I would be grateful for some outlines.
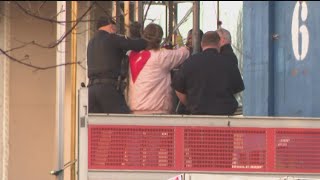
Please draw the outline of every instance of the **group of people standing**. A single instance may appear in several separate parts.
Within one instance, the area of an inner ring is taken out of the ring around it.
[[[209,31],[204,34],[200,32],[201,44],[201,52],[192,55],[192,44],[191,31],[189,31],[186,45],[176,49],[168,49],[160,47],[163,39],[163,30],[158,24],[150,23],[142,30],[139,28],[132,28],[129,37],[117,34],[116,24],[111,18],[105,17],[101,17],[97,23],[97,31],[94,36],[89,42],[87,52],[88,74],[89,82],[88,86],[89,94],[89,113],[123,113],[146,114],[170,114],[174,113],[177,105],[174,100],[174,91],[180,102],[178,102],[186,107],[182,113],[208,115],[232,115],[236,110],[239,104],[233,95],[244,90],[244,86],[238,66],[237,58],[232,50],[230,33],[226,30],[221,28],[216,31]],[[126,55],[128,56],[129,65],[128,73],[123,73],[123,68],[122,64]],[[128,86],[126,89],[128,97],[125,98],[122,83],[127,78]],[[136,23],[131,25],[138,27],[140,25]]]

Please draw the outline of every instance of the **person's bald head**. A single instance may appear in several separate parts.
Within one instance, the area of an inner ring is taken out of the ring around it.
[[[221,45],[222,46],[226,44],[231,44],[231,35],[229,31],[223,28],[219,28],[217,31],[220,37],[221,41],[220,43]]]
[[[218,31],[210,31],[206,32],[203,36],[201,41],[201,45],[203,50],[210,48],[212,48],[219,49],[220,43],[219,45],[220,39],[220,37],[218,33],[216,32]]]

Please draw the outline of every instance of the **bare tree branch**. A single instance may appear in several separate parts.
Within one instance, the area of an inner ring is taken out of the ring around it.
[[[82,62],[86,62],[86,61],[85,57],[82,61],[80,61],[79,65],[78,63],[79,67],[80,67],[84,70],[86,70],[86,68],[83,64],[82,66]]]
[[[47,1],[43,1],[41,5],[39,6],[38,10],[37,10],[39,15],[40,15],[40,11],[42,7],[46,4]]]
[[[21,10],[21,11],[30,16],[38,19],[52,23],[59,23],[57,24],[66,23],[71,23],[76,22],[79,20],[73,21],[58,21],[54,18],[51,18],[43,17],[31,12],[31,10],[24,8],[19,2],[15,1],[12,2]],[[82,22],[93,21],[95,20],[82,20]],[[97,2],[94,1],[90,7]]]
[[[94,2],[86,11],[82,16],[75,21],[71,21],[77,23],[73,26],[72,26],[70,30],[66,32],[63,36],[59,38],[59,40],[53,43],[50,44],[52,45],[43,45],[39,43],[38,44],[35,40],[28,42],[24,42],[20,41],[18,42],[23,43],[23,45],[7,50],[5,51],[8,52],[15,50],[20,49],[29,45],[34,45],[43,48],[54,48],[65,39],[68,35],[72,33],[73,29],[81,22],[84,22],[83,19],[90,11],[92,9],[96,2]],[[21,10],[25,12],[29,12],[29,11],[23,8],[20,4],[16,2],[18,6]],[[47,18],[43,18],[39,16],[34,15],[31,16],[39,19],[42,20],[48,20]],[[58,14],[62,12],[64,10],[62,9]],[[88,30],[84,31],[85,32]],[[81,33],[76,33],[79,34]],[[27,15],[29,15],[28,13]],[[17,39],[16,41],[18,41]]]
[[[74,34],[78,34],[77,35],[85,33],[89,31],[93,31],[96,29],[93,27],[88,27],[90,28],[80,31],[78,31]]]
[[[69,65],[74,64],[79,64],[82,62],[70,62],[62,64],[54,65],[45,67],[35,66],[29,63],[23,62],[24,61],[27,59],[29,59],[29,56],[27,55],[26,54],[25,59],[19,60],[9,55],[7,52],[0,48],[0,52],[11,60],[18,63],[34,69],[35,71],[40,70],[45,70],[55,68],[61,66]]]
[[[54,48],[65,39],[68,35],[72,33],[73,29],[75,29],[75,28],[82,20],[90,11],[93,7],[95,3],[96,2],[92,3],[90,7],[86,10],[84,14],[82,14],[82,16],[76,20],[76,22],[63,36],[59,38],[59,40],[50,45],[46,46],[40,44],[34,41],[31,42],[32,44],[42,48]]]
[[[120,15],[112,17],[112,16],[109,15],[112,14],[112,13],[107,10],[103,7],[97,2],[96,3],[97,7],[101,9],[106,15],[107,17],[111,17],[115,22],[117,18],[121,16],[124,16],[123,12],[121,8],[120,9],[122,13]]]
[[[72,33],[73,30],[83,19],[91,10],[95,4],[95,2],[91,4],[91,5],[76,21],[72,21],[76,23],[63,35],[63,36],[59,38],[59,40],[48,46],[44,46],[34,41],[29,42],[25,43],[25,42],[21,45],[10,49],[8,50],[4,50],[0,48],[0,55],[2,54],[4,55],[10,60],[34,69],[34,71],[52,69],[60,66],[64,66],[68,65],[77,64],[81,65],[81,62],[77,61],[78,62],[71,62],[55,65],[44,67],[33,65],[29,62],[23,62],[29,59],[29,55],[24,55],[26,56],[22,59],[18,59],[10,55],[9,56],[9,52],[20,49],[32,44],[33,45],[44,48],[54,48],[64,40],[68,35]],[[17,2],[14,2],[19,8],[21,10],[28,15],[35,18],[42,20],[48,21],[54,23],[64,23],[51,19],[42,17],[31,12],[31,11],[24,8]],[[40,7],[42,7],[45,3],[46,2],[42,3]],[[62,12],[63,10],[58,13],[58,14]],[[84,68],[83,66],[80,67]]]
[[[63,6],[61,6],[60,11],[56,14],[51,17],[51,19],[56,19],[61,13],[65,12],[65,9],[64,11]]]
[[[32,9],[32,6],[29,0],[28,3],[29,9]]]
[[[58,20],[42,17],[37,15],[31,12],[30,11],[30,10],[24,8],[21,4],[16,1],[13,1],[14,4],[18,6],[17,7],[26,14],[30,16],[34,17],[38,19],[44,20],[52,23],[63,23],[65,22],[56,21]]]
[[[16,50],[23,48],[33,43],[31,42],[27,43],[24,43],[23,45],[15,47],[5,51],[6,53]]]
[[[58,15],[63,12],[63,9],[54,16],[50,17],[44,17],[40,15],[40,10],[43,9],[43,8],[47,1],[43,1],[40,5],[41,6],[36,7],[35,11],[31,10],[31,8],[32,8],[30,3],[28,4],[30,9],[27,9],[22,6],[19,2],[15,1],[13,1],[13,2],[22,12],[31,17],[44,21],[49,22],[53,24],[56,23],[60,24],[65,23],[74,23],[70,29],[66,31],[64,35],[63,35],[56,41],[46,46],[38,43],[34,40],[30,42],[22,42],[23,44],[14,48],[7,50],[0,49],[0,55],[2,54],[4,55],[10,60],[34,69],[36,71],[41,70],[45,70],[62,66],[70,65],[74,64],[78,64],[81,68],[85,69],[85,67],[81,63],[86,61],[83,61],[72,62],[44,67],[34,65],[29,62],[25,62],[23,61],[30,60],[29,55],[26,55],[23,59],[19,59],[9,55],[9,52],[23,48],[29,45],[34,45],[43,48],[51,49],[52,48],[56,48],[58,44],[65,40],[67,36],[71,34],[76,27],[80,22],[91,21],[97,21],[95,20],[84,20],[85,18],[91,10],[95,7],[97,7],[101,9],[105,12],[107,16],[110,16],[110,12],[101,6],[98,2],[94,1],[88,8],[80,17],[75,20],[71,21],[59,21],[55,19],[57,15]],[[149,9],[151,4],[150,2],[148,9]],[[84,32],[85,32],[89,30],[84,30]],[[146,16],[148,11],[147,9]]]
[[[39,69],[39,67],[33,71],[43,70],[46,70],[59,67],[61,66],[65,66],[75,64],[79,64],[82,62],[78,61],[76,62],[71,62],[55,65],[44,67],[40,67]]]
[[[110,12],[100,5],[99,2],[96,2],[96,6],[102,10],[106,15],[106,16],[110,17]],[[114,18],[113,20],[115,20]],[[113,18],[113,17],[112,16],[112,18]]]

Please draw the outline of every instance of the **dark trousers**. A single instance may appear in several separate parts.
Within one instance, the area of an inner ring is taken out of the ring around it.
[[[89,113],[130,113],[130,111],[126,103],[125,99],[123,95],[120,91],[116,90],[116,88],[113,84],[109,83],[103,83],[99,84],[93,84],[89,86],[88,85],[89,97]]]

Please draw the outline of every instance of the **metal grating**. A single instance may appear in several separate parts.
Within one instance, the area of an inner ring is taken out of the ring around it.
[[[213,171],[266,172],[319,172],[320,166],[320,130],[316,129],[294,129],[272,128],[249,128],[241,127],[237,128],[217,127],[196,127],[174,126],[165,127],[161,126],[135,126],[89,125],[88,154],[88,169],[95,169],[164,170],[182,171],[180,170],[195,171]]]
[[[158,170],[174,169],[175,163],[174,143],[175,141],[175,131],[174,127],[164,127],[120,126],[89,125],[89,144],[88,148],[89,169],[146,169],[160,169]]]
[[[319,172],[320,166],[320,130],[312,129],[298,129],[294,130],[290,129],[284,129],[286,130],[280,129],[282,130],[276,130],[275,139],[275,146],[276,150],[275,159],[275,169],[280,171],[284,171],[299,172],[299,171],[306,172]]]
[[[264,170],[266,165],[266,134],[265,129],[241,128],[236,129],[232,128],[222,128],[196,127],[191,128],[186,128],[184,132],[185,139],[184,158],[184,167],[188,170],[240,170],[251,171]]]

